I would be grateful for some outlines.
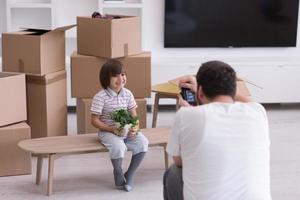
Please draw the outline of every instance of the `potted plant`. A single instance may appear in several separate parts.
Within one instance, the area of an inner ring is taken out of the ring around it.
[[[111,113],[111,117],[115,122],[116,127],[120,130],[119,131],[117,134],[119,136],[126,137],[130,128],[133,128],[138,125],[138,117],[134,116],[132,116],[130,112],[128,110],[124,109],[120,109]]]

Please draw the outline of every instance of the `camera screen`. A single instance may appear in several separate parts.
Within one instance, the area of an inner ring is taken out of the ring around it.
[[[186,94],[187,99],[185,99],[189,102],[195,102],[196,101],[194,93],[189,90],[188,91],[187,89]]]
[[[197,105],[197,102],[195,94],[190,90],[186,88],[181,88],[181,94],[184,100],[186,100],[189,104],[193,105]]]

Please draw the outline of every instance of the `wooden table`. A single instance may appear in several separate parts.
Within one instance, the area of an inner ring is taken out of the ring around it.
[[[177,97],[180,92],[180,90],[178,86],[169,82],[167,83],[160,84],[154,85],[152,86],[151,91],[155,93],[155,98],[153,111],[152,128],[154,128],[156,127],[158,111],[159,107],[159,100],[162,98],[169,98],[176,99],[176,110],[180,109],[179,108],[178,97]]]
[[[154,104],[153,113],[152,128],[156,127],[158,111],[159,107],[159,100],[162,98],[171,98],[176,99],[176,110],[178,110],[180,106],[179,107],[178,98],[178,94],[180,94],[179,81],[181,78],[186,77],[182,76],[164,83],[155,85],[152,86],[151,91],[155,93],[155,100]],[[250,93],[246,85],[246,82],[252,84],[254,84],[245,79],[241,78],[237,78],[237,94],[241,96],[244,96],[249,97]],[[255,85],[257,87],[261,87],[256,85]],[[188,75],[186,76],[191,76],[192,75]]]
[[[38,186],[41,181],[41,177],[43,158],[48,156],[48,178],[47,195],[50,196],[53,190],[53,183],[54,161],[55,159],[64,155],[73,154],[79,154],[97,152],[107,152],[107,150],[100,142],[99,137],[95,134],[80,134],[82,135],[68,136],[63,136],[49,137],[33,139],[24,140],[18,143],[19,147],[36,155],[37,155],[37,162],[36,183]],[[148,138],[149,142],[149,146],[164,146],[164,152],[165,168],[168,169],[168,156],[166,152],[166,146],[169,136],[170,132],[170,128],[152,128],[148,129],[141,129],[142,133]]]

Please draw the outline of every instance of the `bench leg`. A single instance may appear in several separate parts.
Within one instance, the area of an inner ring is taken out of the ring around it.
[[[169,161],[168,163],[169,159],[168,161],[168,155],[166,149],[166,145],[162,146],[164,147],[164,152],[165,166],[165,170],[167,170],[169,166]]]
[[[159,98],[160,98],[158,93],[155,94],[155,99],[153,111],[152,127],[153,128],[157,127],[156,126],[157,118],[158,110],[159,102]]]
[[[36,184],[39,185],[41,181],[42,168],[43,162],[43,155],[38,155],[37,158],[37,165],[36,180]]]
[[[48,170],[48,179],[47,194],[49,197],[52,193],[53,187],[53,171],[55,156],[55,154],[49,154]]]

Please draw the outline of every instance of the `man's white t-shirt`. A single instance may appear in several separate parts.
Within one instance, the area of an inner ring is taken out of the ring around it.
[[[270,144],[268,122],[265,109],[260,104],[252,102],[248,103],[234,102],[236,103],[216,103],[218,102],[195,107],[183,107],[177,112],[173,129],[167,147],[168,154],[172,156],[181,156],[183,164],[184,200],[271,200],[270,192],[269,149]]]

